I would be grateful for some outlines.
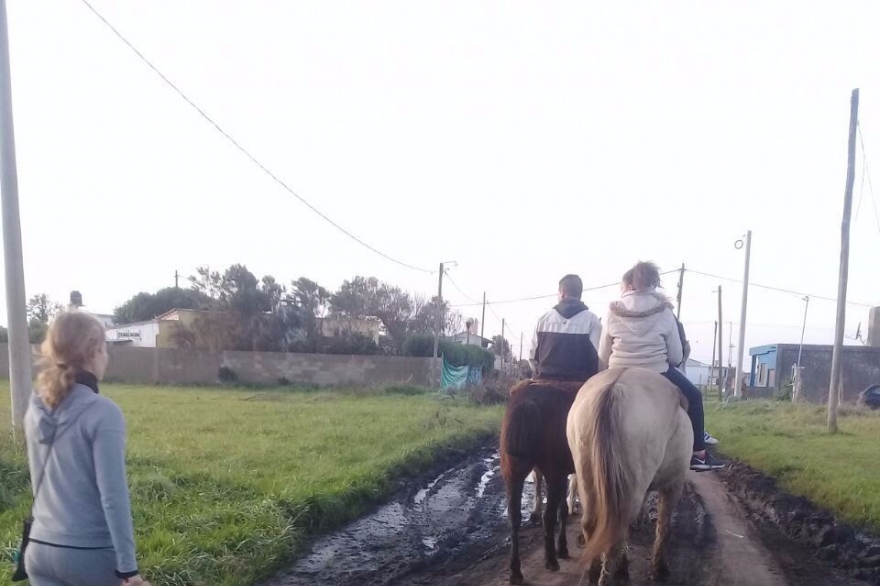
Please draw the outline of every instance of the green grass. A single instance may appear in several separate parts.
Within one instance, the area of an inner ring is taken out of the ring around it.
[[[107,385],[102,391],[122,407],[128,422],[128,467],[140,568],[155,585],[237,585],[254,583],[290,560],[307,535],[354,518],[394,490],[394,480],[426,471],[444,449],[471,447],[498,431],[501,407],[477,407],[461,399],[440,398],[399,388],[372,392],[204,389]],[[7,557],[18,545],[21,520],[27,515],[29,504],[25,452],[10,440],[8,385],[0,388],[0,559],[0,584],[9,584],[11,566]]]
[[[752,401],[730,405],[723,409],[707,401],[706,405],[707,429],[721,441],[719,448],[724,454],[739,459],[779,480],[780,487],[786,492],[804,496],[850,523],[874,531],[880,530],[880,424],[880,413],[843,406],[840,411],[838,434],[830,435],[825,430],[826,408],[768,401]]]

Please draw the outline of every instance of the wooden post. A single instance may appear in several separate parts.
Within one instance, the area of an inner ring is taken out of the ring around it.
[[[792,403],[797,403],[803,401],[803,382],[804,366],[796,365],[794,371],[792,397]]]
[[[481,327],[480,332],[480,338],[485,339],[484,333],[485,323],[486,301],[486,293],[484,290],[483,297],[482,314],[481,318],[480,327]]]
[[[843,215],[841,226],[841,245],[835,338],[832,357],[831,378],[829,389],[827,427],[829,432],[836,433],[838,428],[837,423],[838,408],[842,390],[842,353],[845,324],[847,287],[848,283],[848,271],[850,224],[852,205],[852,194],[854,182],[855,152],[858,116],[859,88],[852,90],[848,146],[848,156]]]
[[[723,330],[722,307],[722,286],[718,285],[718,315],[717,338],[719,373],[719,397],[723,398],[725,392],[724,383],[729,376],[729,370],[723,378],[721,374],[723,371]]]
[[[439,348],[439,341],[442,325],[443,316],[442,305],[443,303],[442,292],[444,269],[444,263],[440,263],[439,268],[438,297],[437,295],[437,312],[434,337],[432,369],[432,377],[437,385],[440,386],[440,373],[437,372],[437,363]]]
[[[717,335],[718,322],[716,321],[714,325],[713,338],[713,345],[712,356],[710,364],[709,379],[708,383],[711,387],[711,382],[713,377],[714,369],[714,365],[716,357]],[[720,369],[719,367],[718,377],[718,382],[720,382]],[[720,359],[719,361],[719,365],[720,367]]]

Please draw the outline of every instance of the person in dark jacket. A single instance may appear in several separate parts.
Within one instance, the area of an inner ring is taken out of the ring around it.
[[[529,357],[529,362],[535,379],[584,382],[597,373],[600,368],[597,351],[602,329],[600,321],[581,300],[584,285],[578,275],[568,274],[559,283],[558,304],[539,319],[533,335]]]

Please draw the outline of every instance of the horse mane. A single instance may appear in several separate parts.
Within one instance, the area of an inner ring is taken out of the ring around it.
[[[619,433],[620,426],[619,399],[621,389],[617,385],[625,370],[621,370],[615,378],[598,392],[585,425],[585,436],[589,451],[590,466],[582,472],[591,477],[584,479],[586,489],[593,495],[590,506],[586,507],[586,517],[584,525],[592,528],[582,558],[588,563],[612,548],[626,532],[631,516],[631,497],[636,483],[627,460],[628,452],[623,435]]]

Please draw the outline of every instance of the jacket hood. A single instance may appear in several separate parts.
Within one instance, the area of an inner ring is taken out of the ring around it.
[[[65,430],[85,411],[98,399],[98,395],[90,388],[82,384],[76,383],[60,405],[53,409],[47,406],[36,393],[32,394],[29,408],[37,422],[38,441],[42,444],[49,444]]]
[[[554,308],[564,319],[570,319],[579,313],[588,310],[588,307],[579,299],[568,298],[563,300],[557,305]]]
[[[665,310],[673,308],[672,303],[662,294],[653,289],[645,291],[625,293],[620,300],[611,303],[610,308],[611,313],[615,316],[637,336],[642,336],[646,334]]]

